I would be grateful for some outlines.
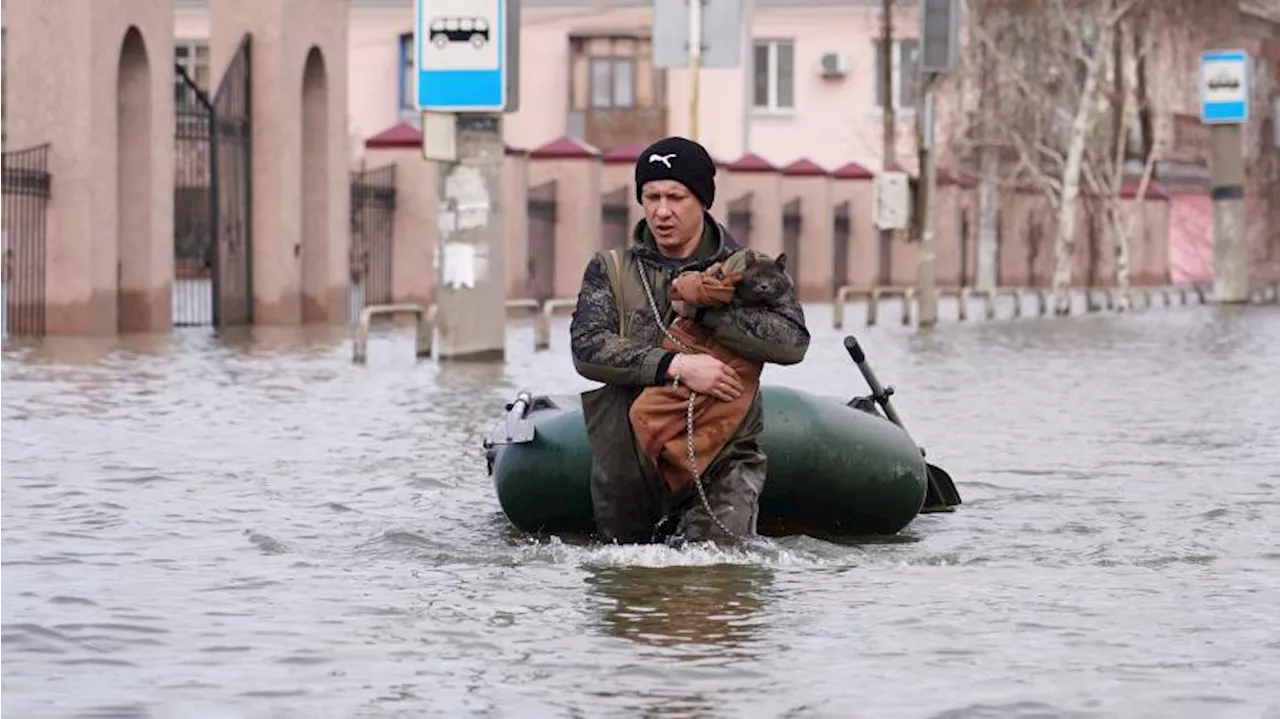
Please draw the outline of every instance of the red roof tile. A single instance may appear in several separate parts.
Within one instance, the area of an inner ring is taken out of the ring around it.
[[[753,153],[747,153],[727,166],[727,169],[732,172],[743,173],[762,173],[777,172],[777,168],[762,157]]]
[[[805,176],[809,177],[818,176],[825,176],[829,174],[825,169],[808,159],[802,158],[791,163],[782,169],[782,174],[790,176]]]
[[[598,149],[582,140],[567,136],[563,136],[532,150],[529,154],[530,158],[543,159],[563,159],[599,157],[601,153]]]
[[[395,148],[419,148],[422,144],[422,134],[418,129],[405,122],[401,122],[367,139],[365,143],[366,148],[390,149]]]
[[[648,146],[645,142],[639,141],[631,141],[615,146],[603,154],[602,161],[606,164],[629,164],[633,163],[637,160],[644,149]]]
[[[849,162],[832,172],[832,176],[838,179],[850,179],[865,180],[874,179],[874,174],[865,167],[856,162]]]

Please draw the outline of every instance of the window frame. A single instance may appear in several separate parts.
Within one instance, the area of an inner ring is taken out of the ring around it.
[[[402,117],[412,116],[416,117],[418,113],[414,99],[415,81],[413,70],[414,64],[414,31],[400,33],[397,37],[396,51],[397,77],[397,113]]]
[[[919,38],[913,37],[892,37],[891,61],[892,63],[890,96],[895,115],[914,114],[917,108],[916,103],[903,104],[903,96],[907,90],[902,74],[903,48],[905,43],[914,43],[918,67],[921,51]],[[885,110],[879,99],[880,65],[881,58],[880,45],[882,38],[876,36],[872,41],[872,66],[875,74],[872,80],[872,112],[875,117],[882,117]]]
[[[775,116],[793,116],[796,112],[797,99],[796,74],[796,43],[794,38],[772,37],[753,38],[752,47],[751,107],[753,114]],[[778,62],[778,48],[782,45],[790,45],[792,56],[791,79],[791,105],[783,106],[778,104],[778,95],[780,80],[780,74]],[[757,104],[756,91],[756,79],[762,69],[755,64],[755,53],[760,46],[767,47],[767,64],[763,70],[766,74],[766,105]]]

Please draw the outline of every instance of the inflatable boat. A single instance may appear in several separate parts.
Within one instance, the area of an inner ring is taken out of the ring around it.
[[[802,534],[825,537],[896,534],[921,513],[953,511],[962,501],[948,473],[927,462],[923,452],[908,435],[889,401],[894,389],[881,387],[854,337],[845,337],[845,347],[872,389],[871,395],[844,400],[773,385],[761,387],[764,417],[761,446],[768,458],[766,484],[760,499],[759,533],[769,537]],[[530,534],[590,536],[594,530],[589,484],[591,456],[579,395],[538,395],[526,390],[505,406],[505,413],[484,443],[487,465],[502,510],[515,527]]]

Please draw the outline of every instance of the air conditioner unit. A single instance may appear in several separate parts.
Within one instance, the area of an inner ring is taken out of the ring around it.
[[[821,55],[820,66],[822,77],[842,77],[847,73],[849,63],[847,55],[837,52],[828,52]]]

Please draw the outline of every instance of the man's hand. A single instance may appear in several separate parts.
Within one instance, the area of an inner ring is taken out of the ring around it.
[[[741,379],[733,368],[710,355],[702,354],[682,354],[676,356],[668,367],[668,377],[673,379],[677,377],[693,392],[712,396],[722,401],[731,401],[739,397],[744,389]]]
[[[670,303],[672,309],[679,315],[686,318],[695,318],[698,308],[695,306],[689,304],[682,300],[674,300]]]

